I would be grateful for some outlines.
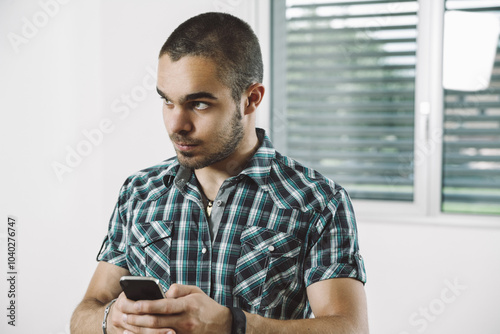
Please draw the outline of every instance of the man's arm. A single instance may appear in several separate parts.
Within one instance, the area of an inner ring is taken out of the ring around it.
[[[337,278],[317,282],[307,288],[308,297],[315,319],[285,320],[277,320],[265,318],[258,315],[247,313],[247,334],[308,333],[319,333],[368,334],[368,326],[365,294],[363,284],[355,279],[347,278]],[[149,333],[151,328],[157,329],[159,333],[166,333],[160,328],[174,328],[178,334],[191,333],[225,333],[230,334],[227,324],[231,322],[230,313],[211,299],[198,288],[193,286],[174,285],[167,293],[167,298],[162,300],[133,302],[129,300],[125,300],[117,306],[121,312],[127,314],[126,322],[136,328],[134,333]]]
[[[125,269],[106,262],[99,262],[82,302],[76,308],[71,319],[71,334],[102,334],[102,324],[104,313],[104,309],[111,300],[118,297],[122,290],[119,284],[120,276],[130,275],[129,271]]]
[[[284,333],[330,333],[369,334],[367,314],[366,297],[363,284],[355,279],[347,278],[335,278],[318,282],[311,285],[307,288],[307,295],[315,318],[311,319],[295,320],[286,321],[266,319],[259,316],[247,313],[247,334]]]

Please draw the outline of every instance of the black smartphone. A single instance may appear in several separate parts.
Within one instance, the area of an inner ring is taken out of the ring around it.
[[[152,277],[134,276],[123,276],[120,280],[120,284],[127,298],[135,301],[140,300],[151,300],[160,299],[165,297],[163,290],[160,284],[158,279]]]

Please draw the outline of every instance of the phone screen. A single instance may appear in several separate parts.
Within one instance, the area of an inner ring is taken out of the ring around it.
[[[135,300],[152,300],[164,298],[164,294],[158,279],[152,277],[132,276],[123,276],[120,280],[120,284],[128,299]]]

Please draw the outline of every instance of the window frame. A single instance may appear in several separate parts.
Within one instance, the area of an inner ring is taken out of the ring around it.
[[[385,200],[370,200],[352,199],[358,221],[441,225],[500,228],[500,217],[495,215],[462,214],[442,212],[442,194],[444,98],[444,91],[442,84],[443,38],[445,0],[419,0],[417,35],[417,58],[415,87],[414,138],[414,197],[413,202]],[[279,84],[278,80],[284,80],[272,75],[270,80],[273,99],[286,97],[284,83]],[[284,10],[285,6],[285,0],[273,0],[268,5],[271,21],[270,30],[277,24],[283,24],[274,20],[273,11]],[[274,120],[280,120],[280,110],[286,107],[286,103],[277,107],[271,103],[269,114],[268,124],[272,124]],[[284,39],[271,37],[270,43],[278,43]],[[270,58],[277,57],[270,44]],[[280,63],[276,61],[270,61],[271,66]],[[279,137],[283,138],[286,134],[286,129]],[[281,139],[272,137],[275,142]],[[275,69],[271,68],[270,73],[274,73]]]

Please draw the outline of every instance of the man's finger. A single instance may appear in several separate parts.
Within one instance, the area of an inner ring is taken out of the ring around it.
[[[160,329],[167,330],[176,327],[177,323],[179,320],[180,316],[172,315],[143,315],[129,314],[124,317],[124,321],[132,328],[140,329],[144,328],[155,329]]]
[[[126,330],[130,333],[136,333],[139,328],[131,325],[124,321],[123,305],[127,303],[127,299],[122,293],[112,307],[110,313],[108,317],[108,326],[112,326],[116,329]]]
[[[190,285],[185,285],[173,283],[166,293],[166,297],[169,298],[178,298],[186,296],[193,293],[197,293],[202,292],[198,287]]]
[[[186,309],[185,301],[183,299],[163,298],[165,299],[151,300],[147,300],[132,302],[132,304],[127,306],[129,312],[123,312],[130,314],[146,314],[169,315],[178,314],[184,312]]]
[[[122,292],[115,304],[114,307],[118,308],[122,313],[137,313],[136,310],[137,307],[134,305],[138,302],[136,302],[127,298],[126,297]]]

